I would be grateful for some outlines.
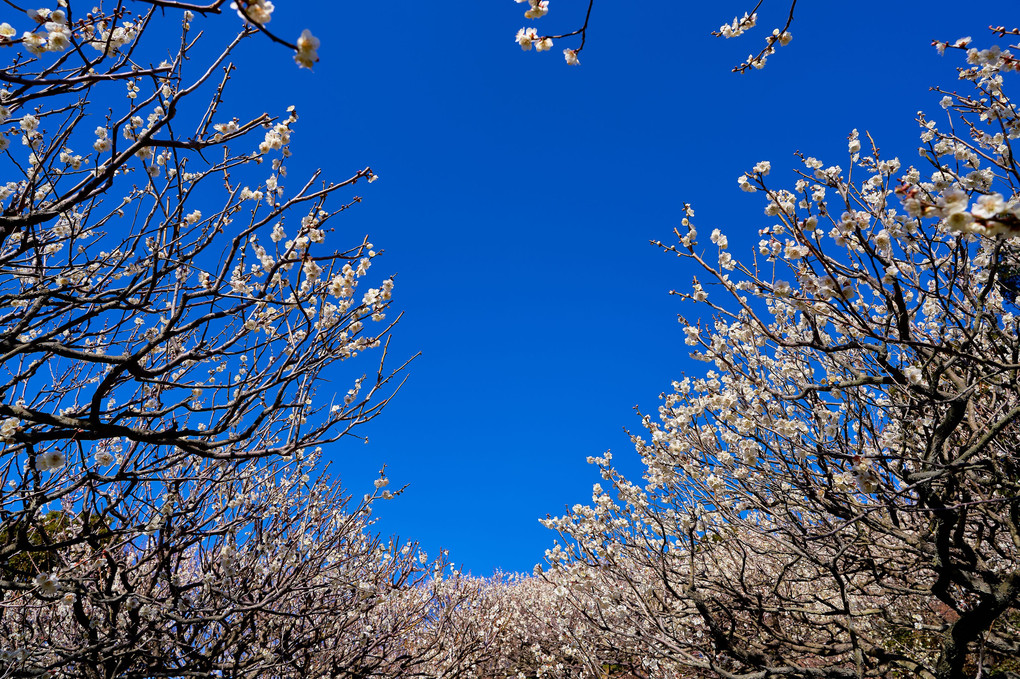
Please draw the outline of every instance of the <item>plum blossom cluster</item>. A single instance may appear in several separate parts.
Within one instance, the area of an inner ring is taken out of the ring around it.
[[[757,22],[757,14],[751,14],[745,13],[741,19],[734,17],[731,23],[723,24],[718,31],[718,35],[727,38],[738,37],[755,26]]]
[[[139,32],[139,27],[135,22],[125,21],[113,26],[101,20],[94,27],[86,26],[83,30],[83,37],[93,49],[105,53],[116,53],[136,40]]]
[[[87,44],[100,52],[114,52],[133,41],[137,35],[139,29],[134,21],[124,21],[109,31],[107,22],[101,21],[79,25],[77,37],[69,24],[67,11],[61,8],[55,9],[40,8],[28,10],[26,24],[30,29],[22,31],[21,38],[17,39],[18,30],[8,22],[0,23],[0,44],[18,41],[31,54],[37,56],[47,52],[62,52],[73,46],[78,40],[82,44]],[[59,3],[65,7],[67,3]]]
[[[59,9],[55,10],[42,9],[27,11],[29,19],[39,26],[45,33],[36,30],[22,32],[22,42],[31,54],[40,54],[45,51],[60,52],[68,48],[71,44],[70,40],[71,32],[67,25],[66,11]],[[4,32],[10,32],[9,28]]]
[[[515,39],[524,51],[528,51],[534,46],[538,52],[550,50],[553,45],[552,39],[548,36],[542,37],[538,36],[536,29],[528,27],[519,30]]]
[[[545,16],[548,12],[549,0],[514,0],[519,4],[527,2],[529,7],[526,11],[524,16],[529,19],[536,19]]]
[[[537,52],[549,51],[553,48],[553,40],[581,34],[583,29],[562,35],[540,35],[534,27],[521,27],[515,37],[515,42],[525,51],[529,51],[534,47]],[[545,0],[514,0],[519,4],[527,2],[529,7],[525,12],[525,17],[529,19],[538,19],[547,15],[549,2]],[[575,49],[567,48],[563,50],[565,61],[570,65],[579,65],[578,57],[581,47]]]
[[[141,23],[116,16],[96,19],[89,15],[88,21],[79,22],[73,30],[68,20],[68,10],[63,8],[54,9],[40,8],[26,11],[29,30],[23,30],[19,39],[17,28],[6,21],[0,24],[0,44],[19,42],[30,54],[38,56],[48,52],[62,52],[73,46],[85,44],[104,54],[112,54],[133,43],[139,34]],[[264,25],[270,23],[275,6],[268,0],[239,0],[230,4],[230,8],[236,11],[239,17],[265,31]],[[318,40],[306,29],[292,46],[267,32],[271,39],[289,46],[296,51],[294,58],[300,67],[309,68],[317,61]],[[195,14],[190,11],[184,11],[183,16],[185,26],[189,28]],[[67,7],[67,2],[60,2],[61,7]]]
[[[768,57],[774,54],[777,46],[787,46],[792,40],[792,35],[788,30],[776,28],[766,39],[766,46],[758,54],[750,54],[745,62],[734,69],[740,71],[745,70],[749,67],[761,70],[765,65]]]
[[[525,27],[518,31],[515,39],[524,51],[529,51],[534,44],[536,51],[545,51],[551,49],[553,40],[580,35],[580,45],[575,48],[565,48],[563,52],[566,62],[571,65],[579,65],[578,55],[586,43],[588,26],[595,0],[589,0],[583,23],[580,28],[568,33],[550,36],[540,36],[535,29]],[[792,41],[792,35],[789,29],[793,21],[797,0],[790,0],[788,16],[784,25],[774,29],[766,39],[766,45],[756,54],[749,55],[746,61],[733,68],[733,72],[744,72],[751,68],[760,69],[764,67],[768,57],[774,54],[778,46],[786,46]],[[751,12],[745,12],[742,17],[734,17],[731,22],[722,24],[712,35],[727,38],[739,37],[756,26],[758,21],[757,11],[764,3],[759,1]],[[518,3],[528,2],[529,8],[524,14],[529,19],[540,18],[548,13],[548,3],[543,0],[514,0]]]
[[[40,471],[52,471],[60,469],[64,467],[66,463],[66,457],[63,452],[56,450],[50,450],[42,454],[36,456],[35,464],[35,468]]]
[[[309,29],[304,29],[294,44],[284,41],[269,31],[265,26],[271,21],[275,6],[270,0],[237,0],[230,3],[230,8],[236,11],[238,17],[247,23],[254,24],[271,39],[276,42],[286,45],[295,51],[294,60],[299,67],[310,69],[319,61],[318,50],[320,43],[319,38],[314,37]],[[193,16],[189,11],[186,16],[186,21],[190,21]]]
[[[749,55],[745,61],[733,68],[733,72],[742,73],[750,69],[763,69],[769,56],[775,54],[777,47],[787,46],[792,40],[792,34],[789,29],[793,22],[796,5],[796,0],[790,0],[788,14],[784,25],[774,28],[766,38],[766,44],[758,53]],[[750,13],[745,12],[742,18],[734,18],[730,23],[724,24],[716,31],[712,35],[728,38],[739,37],[757,25],[758,21],[757,11],[763,3],[759,2]]]
[[[971,95],[943,92],[941,106],[950,112],[965,113],[976,109],[980,111],[972,135],[962,139],[952,131],[942,132],[934,121],[920,113],[918,121],[922,130],[919,154],[936,166],[926,182],[918,175],[896,189],[906,211],[913,216],[942,218],[947,228],[956,233],[990,237],[1020,235],[1020,198],[1014,190],[994,191],[993,186],[999,162],[988,162],[988,155],[1002,159],[1012,158],[1010,142],[1020,137],[1020,121],[1011,113],[1012,105],[1003,89],[1004,75],[1017,72],[1020,68],[1011,50],[995,46],[982,50],[970,47],[971,38],[967,37],[951,42],[937,42],[936,47],[941,53],[947,49],[965,52],[969,68],[961,69],[960,78],[973,84],[980,94]]]

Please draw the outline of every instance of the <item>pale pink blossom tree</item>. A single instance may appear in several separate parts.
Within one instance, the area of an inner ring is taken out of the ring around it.
[[[688,290],[674,294],[713,315],[681,319],[686,343],[707,366],[705,373],[676,381],[656,414],[642,416],[647,434],[632,437],[645,469],[640,483],[625,478],[608,455],[592,459],[607,486],[596,485],[591,503],[545,523],[567,538],[566,546],[549,551],[550,578],[570,578],[573,607],[612,640],[608,646],[635,654],[648,677],[671,671],[714,677],[922,677],[934,679],[1015,675],[1020,647],[1020,310],[1020,172],[1012,148],[1020,133],[1020,117],[1007,91],[1020,66],[1012,48],[974,49],[967,39],[935,46],[967,59],[958,76],[971,92],[944,92],[945,123],[920,115],[922,160],[914,167],[881,154],[868,135],[850,132],[845,168],[802,155],[803,168],[786,189],[775,184],[765,160],[737,179],[740,188],[762,198],[767,225],[754,252],[736,252],[721,229],[697,230],[693,207],[687,206],[674,244],[656,244],[700,271]],[[999,38],[1019,33],[996,28]]]
[[[358,434],[358,427],[376,416],[392,396],[400,371],[385,366],[393,280],[369,272],[378,253],[367,239],[340,244],[332,228],[340,213],[361,201],[350,189],[375,178],[371,168],[359,169],[342,181],[288,177],[286,162],[299,119],[292,106],[241,121],[230,114],[232,58],[242,41],[267,39],[293,47],[296,67],[314,64],[318,42],[307,30],[292,46],[268,29],[274,6],[266,0],[200,3],[155,0],[135,3],[61,1],[56,8],[21,12],[0,25],[0,51],[9,58],[0,71],[0,448],[0,676],[150,677],[211,676],[408,676],[422,659],[406,652],[405,633],[438,617],[427,582],[436,566],[419,560],[416,547],[374,537],[370,516],[373,501],[394,497],[382,475],[371,493],[355,503],[328,475],[321,448]],[[239,13],[236,35],[199,34],[204,15],[228,9]],[[208,61],[195,45],[222,41]]]

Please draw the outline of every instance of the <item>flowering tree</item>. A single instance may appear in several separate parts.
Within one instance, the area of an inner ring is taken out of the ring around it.
[[[726,236],[717,228],[703,245],[689,205],[673,245],[657,244],[702,271],[682,298],[714,312],[712,321],[682,321],[694,357],[712,366],[703,376],[677,380],[656,415],[642,418],[647,436],[632,436],[645,468],[642,484],[627,480],[608,455],[592,459],[611,488],[596,485],[592,503],[546,523],[568,538],[567,546],[547,553],[554,574],[570,583],[570,599],[592,627],[615,638],[605,650],[630,648],[650,675],[738,677],[915,677],[1016,676],[1020,642],[1020,345],[1016,304],[1020,278],[1020,172],[1011,146],[1020,135],[1020,119],[1006,89],[1020,62],[1008,49],[972,49],[969,38],[935,47],[967,55],[960,77],[973,93],[943,92],[948,126],[921,115],[922,167],[904,167],[854,131],[849,138],[849,170],[802,155],[803,167],[790,189],[774,187],[764,160],[738,180],[741,189],[762,196],[773,225],[763,229],[753,259],[731,254]],[[998,27],[999,37],[1020,35]]]
[[[432,615],[425,606],[397,606],[429,571],[409,544],[381,543],[369,533],[371,502],[393,496],[381,475],[374,492],[353,504],[324,472],[321,449],[377,415],[392,395],[396,371],[384,367],[392,278],[364,287],[376,252],[368,241],[336,247],[330,221],[360,198],[337,199],[359,181],[376,177],[368,167],[339,182],[320,182],[318,174],[289,186],[285,163],[298,117],[293,108],[240,121],[224,112],[237,47],[250,37],[289,44],[299,67],[314,64],[318,42],[306,31],[292,46],[266,28],[274,6],[265,0],[239,0],[229,6],[240,15],[237,32],[205,62],[194,25],[225,2],[74,3],[61,0],[55,10],[33,10],[0,27],[0,47],[11,57],[0,73],[0,168],[0,348],[0,676],[346,676],[405,672],[417,662],[397,642],[409,626]],[[373,364],[355,369],[338,397],[319,389],[325,371],[342,380],[341,365],[374,350]],[[180,30],[167,60],[167,24]]]

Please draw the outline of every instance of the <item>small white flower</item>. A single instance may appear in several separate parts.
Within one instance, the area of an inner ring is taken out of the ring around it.
[[[19,430],[21,422],[17,417],[8,417],[0,425],[0,440],[8,442],[12,440],[15,433]]]
[[[45,596],[55,596],[59,590],[59,579],[55,574],[47,573],[41,573],[35,577],[34,583],[41,593]]]
[[[998,193],[981,195],[978,199],[976,204],[972,207],[971,212],[973,216],[984,219],[991,219],[1006,209],[1006,204],[1002,195]]]
[[[46,39],[37,33],[29,32],[24,32],[22,35],[22,41],[24,46],[31,53],[37,55],[42,54],[46,48]]]
[[[520,45],[522,50],[527,51],[531,49],[534,41],[538,38],[536,28],[526,28],[522,27],[516,34],[515,41]]]
[[[863,464],[854,468],[854,477],[860,490],[868,495],[874,493],[878,490],[880,483],[880,479],[876,472],[867,465]]]
[[[240,0],[244,11],[238,6],[238,2],[231,2],[230,7],[235,10],[240,18],[246,21],[250,20],[262,24],[268,23],[271,19],[271,14],[274,9],[273,3],[268,0]]]
[[[40,471],[44,471],[60,469],[66,464],[66,457],[62,452],[56,451],[51,451],[37,456],[35,466]]]
[[[531,19],[536,19],[541,17],[548,13],[548,7],[549,3],[548,0],[529,0],[530,8],[525,13],[525,17]]]
[[[711,242],[717,245],[720,250],[725,250],[728,246],[728,240],[726,236],[718,229],[714,229],[711,235]]]
[[[921,384],[923,381],[923,374],[920,368],[916,366],[909,366],[902,371],[904,376],[910,384],[917,385]]]
[[[295,62],[301,67],[311,69],[314,64],[319,61],[317,50],[320,46],[320,42],[308,29],[304,29],[297,41],[297,52],[294,57]]]

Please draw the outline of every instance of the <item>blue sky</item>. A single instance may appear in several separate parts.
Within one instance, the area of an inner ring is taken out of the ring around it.
[[[302,2],[299,9],[280,1],[271,26],[288,37],[309,26],[323,42],[316,72],[297,71],[286,52],[259,39],[250,42],[228,100],[236,111],[280,112],[293,103],[301,114],[288,167],[292,183],[321,166],[330,178],[343,179],[369,164],[382,179],[357,191],[366,200],[334,224],[342,242],[355,243],[366,233],[387,255],[375,266],[397,274],[394,298],[403,315],[390,350],[396,360],[421,351],[402,393],[366,431],[371,442],[338,444],[329,452],[351,493],[364,493],[384,462],[395,486],[411,484],[403,496],[376,508],[379,531],[419,540],[430,553],[448,547],[453,561],[480,576],[503,570],[530,570],[556,537],[536,520],[589,498],[597,473],[584,459],[611,448],[624,470],[640,473],[623,427],[641,428],[633,406],[652,413],[671,380],[705,368],[689,360],[676,314],[698,314],[667,293],[690,284],[694,271],[648,244],[651,239],[669,240],[684,201],[694,203],[700,227],[727,231],[734,256],[748,252],[765,221],[759,197],[739,192],[735,178],[759,160],[770,159],[777,182],[794,164],[794,150],[846,167],[846,137],[853,128],[870,131],[886,155],[917,162],[917,111],[941,112],[930,85],[954,86],[958,56],[938,57],[929,42],[972,34],[980,47],[993,43],[985,27],[1010,21],[999,3],[975,3],[962,13],[959,2],[802,2],[791,30],[795,39],[760,72],[732,75],[729,68],[763,45],[766,33],[784,20],[788,3],[765,2],[757,29],[738,39],[711,38],[708,33],[754,3],[596,2],[581,67],[567,67],[559,47],[550,53],[522,52],[513,41],[526,7],[508,0],[444,3],[379,0],[363,3]],[[535,23],[541,34],[566,32],[580,25],[585,0],[551,0],[549,15]]]

